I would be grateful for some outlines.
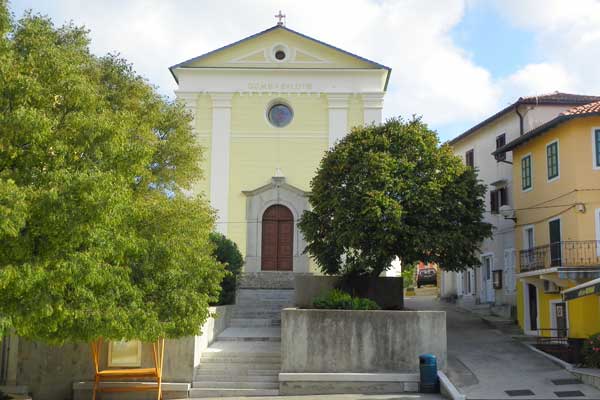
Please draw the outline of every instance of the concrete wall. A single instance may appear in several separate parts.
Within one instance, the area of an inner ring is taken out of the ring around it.
[[[403,299],[403,280],[399,277],[387,277],[361,278],[348,282],[342,282],[339,276],[320,276],[309,274],[296,274],[294,277],[295,299],[295,306],[302,308],[311,308],[314,299],[319,296],[326,294],[330,290],[343,286],[343,290],[350,292],[359,297],[363,297],[368,298],[374,301],[381,307],[385,309],[402,309],[404,304]]]
[[[437,356],[440,370],[445,368],[447,355],[446,326],[445,312],[435,311],[360,311],[284,309],[282,313],[282,373],[340,373],[344,372],[367,373],[416,373],[419,367],[418,355],[431,352]]]
[[[18,364],[16,374],[16,384],[27,386],[35,399],[54,400],[63,400],[73,398],[73,382],[93,380],[94,368],[89,344],[82,343],[57,346],[51,346],[20,338],[18,348]],[[195,366],[199,363],[200,354],[227,325],[227,321],[231,316],[232,306],[220,306],[211,308],[212,312],[216,314],[216,318],[210,318],[201,329],[202,335],[194,337],[187,337],[166,341],[163,376],[164,382],[191,382]],[[142,344],[142,367],[153,365],[151,344]],[[106,368],[108,350],[108,346],[105,342],[101,356],[101,368]],[[104,394],[103,399],[108,399],[108,395]]]

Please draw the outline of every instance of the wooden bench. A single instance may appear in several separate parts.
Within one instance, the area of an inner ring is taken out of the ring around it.
[[[92,400],[96,400],[96,392],[135,392],[157,390],[157,400],[162,400],[162,390],[161,386],[164,355],[164,339],[160,339],[153,344],[153,353],[154,367],[150,368],[104,369],[100,370],[100,355],[102,347],[102,338],[96,341],[91,343],[91,346],[95,370],[95,374]],[[127,379],[139,379],[141,378],[151,378],[155,380],[155,384],[151,385],[134,385],[123,387],[100,387],[101,381],[109,381]]]

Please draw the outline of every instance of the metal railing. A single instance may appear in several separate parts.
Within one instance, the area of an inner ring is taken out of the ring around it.
[[[520,271],[525,272],[554,267],[571,267],[594,266],[600,266],[600,241],[594,240],[586,241],[564,241],[536,247],[529,249],[520,251]]]

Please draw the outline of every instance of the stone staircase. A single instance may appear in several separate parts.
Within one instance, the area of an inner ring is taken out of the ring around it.
[[[281,310],[293,304],[293,290],[285,289],[270,289],[240,288],[238,292],[234,311],[228,327],[218,336],[216,341],[201,354],[200,364],[196,369],[193,383],[189,393],[189,398],[253,396],[270,396],[279,394],[279,386],[278,375],[280,371]]]

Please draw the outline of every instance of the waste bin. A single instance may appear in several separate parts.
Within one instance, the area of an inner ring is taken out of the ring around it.
[[[431,354],[424,354],[419,356],[420,374],[420,393],[439,393],[439,380],[437,374],[437,359],[435,355]]]

